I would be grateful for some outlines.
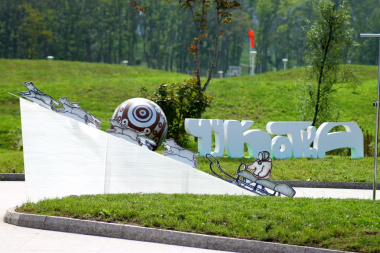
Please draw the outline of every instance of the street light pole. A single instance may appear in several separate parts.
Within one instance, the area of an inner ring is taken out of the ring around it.
[[[378,37],[379,39],[379,53],[378,72],[378,83],[377,96],[377,100],[374,104],[376,107],[376,121],[375,140],[375,145],[374,164],[374,171],[373,190],[373,200],[376,200],[376,187],[377,167],[377,162],[378,146],[378,142],[379,122],[379,105],[380,101],[379,97],[380,91],[380,34],[372,34],[362,33],[361,32],[360,37]]]
[[[286,64],[288,61],[288,59],[284,59],[286,58],[282,59],[284,66],[284,70],[286,70]]]
[[[257,52],[255,51],[250,51],[250,64],[251,70],[250,75],[254,75],[254,59]]]

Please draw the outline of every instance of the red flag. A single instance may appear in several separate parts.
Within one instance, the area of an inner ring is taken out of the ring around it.
[[[251,48],[254,48],[254,31],[252,30],[251,29],[248,33],[249,36],[251,41]]]

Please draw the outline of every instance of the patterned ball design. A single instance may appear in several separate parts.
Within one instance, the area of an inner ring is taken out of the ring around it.
[[[121,124],[131,128],[139,132],[144,132],[147,137],[155,141],[157,145],[153,147],[153,151],[157,149],[161,145],[165,138],[168,128],[167,120],[165,115],[161,108],[154,102],[144,98],[134,98],[126,101],[119,105],[112,115],[112,119],[122,123]],[[113,128],[111,125],[111,129]]]

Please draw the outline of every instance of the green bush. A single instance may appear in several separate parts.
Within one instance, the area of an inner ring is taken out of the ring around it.
[[[205,94],[201,90],[195,77],[191,79],[180,82],[173,82],[175,83],[167,82],[161,83],[155,90],[151,96],[147,94],[147,90],[144,86],[140,88],[140,95],[151,100],[161,107],[165,114],[168,122],[168,129],[167,138],[174,138],[179,145],[184,145],[188,142],[189,136],[185,133],[184,122],[185,118],[200,118],[203,112],[211,105],[212,97]]]
[[[16,129],[11,129],[8,134],[11,141],[11,144],[14,150],[18,150],[21,151],[23,150],[22,133],[20,128],[14,128]]]

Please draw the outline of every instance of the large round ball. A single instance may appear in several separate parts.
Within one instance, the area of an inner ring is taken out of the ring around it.
[[[168,128],[167,120],[165,115],[161,108],[154,102],[144,98],[134,98],[126,101],[119,105],[112,115],[112,119],[117,121],[124,125],[129,127],[135,130],[140,132],[144,132],[147,137],[155,141],[158,144],[152,148],[155,150],[161,145],[165,138]]]

